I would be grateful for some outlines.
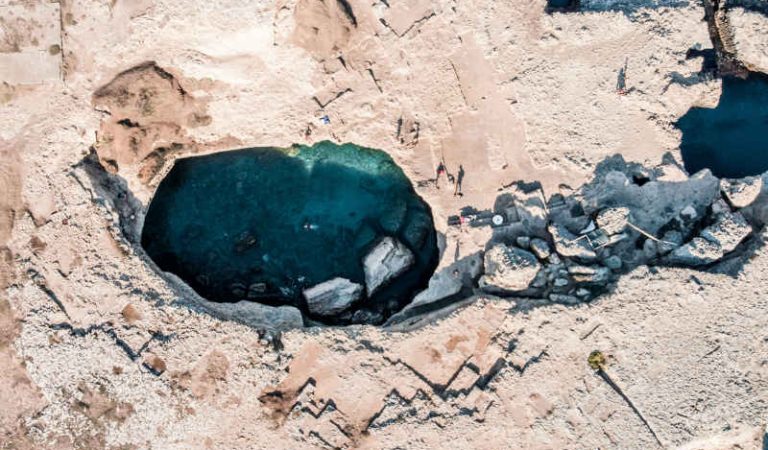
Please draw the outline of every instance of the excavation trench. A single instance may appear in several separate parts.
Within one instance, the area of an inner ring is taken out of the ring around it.
[[[253,148],[180,159],[160,184],[148,209],[141,234],[141,245],[161,270],[177,275],[205,299],[215,302],[253,301],[272,306],[290,305],[299,308],[307,319],[327,324],[340,325],[355,323],[379,324],[408,304],[416,292],[424,289],[437,264],[438,253],[431,209],[415,192],[408,178],[386,153],[349,144],[340,146],[324,141],[312,147],[296,146],[287,149]]]

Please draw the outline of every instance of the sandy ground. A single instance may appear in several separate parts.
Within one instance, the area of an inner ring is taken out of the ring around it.
[[[488,236],[448,233],[445,219],[463,206],[490,208],[500,186],[517,180],[540,181],[548,195],[588,180],[596,163],[618,152],[629,160],[657,162],[666,151],[676,155],[681,134],[671,125],[693,105],[715,105],[721,83],[699,75],[701,58],[685,59],[690,47],[712,48],[701,5],[676,1],[674,7],[645,8],[642,1],[627,10],[546,14],[544,1],[350,1],[352,14],[339,1],[268,1],[0,1],[0,303],[0,448],[373,448],[672,448],[705,449],[761,448],[768,397],[768,341],[765,324],[768,253],[756,247],[737,276],[663,268],[634,270],[610,293],[588,305],[535,307],[509,300],[483,299],[427,326],[401,333],[370,327],[293,330],[278,336],[210,316],[154,272],[119,229],[117,212],[94,185],[80,162],[95,150],[106,168],[122,178],[137,200],[146,206],[158,181],[178,156],[250,146],[284,146],[330,139],[388,151],[416,183],[432,177],[440,160],[453,172],[465,167],[464,197],[455,197],[449,185],[416,188],[433,208],[438,231],[446,232],[446,248],[480,249]],[[766,17],[747,11],[733,17],[738,43],[764,67]],[[648,425],[586,363],[593,349],[609,355],[608,372],[645,418]],[[629,94],[615,93],[618,70],[627,63]],[[147,98],[135,108],[120,98]],[[444,252],[442,266],[453,260],[453,251]]]

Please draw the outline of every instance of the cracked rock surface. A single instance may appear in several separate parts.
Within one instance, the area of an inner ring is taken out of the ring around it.
[[[764,245],[768,203],[765,180],[734,190],[705,172],[688,177],[677,163],[680,133],[671,125],[693,106],[716,106],[722,84],[689,49],[713,50],[712,36],[723,30],[719,53],[742,59],[748,70],[764,70],[765,18],[759,1],[718,2],[732,8],[709,14],[710,1],[583,1],[579,12],[546,12],[546,2],[295,0],[273,2],[170,0],[48,2],[0,0],[0,333],[0,449],[132,449],[459,448],[688,449],[761,448],[768,418],[768,353],[765,312],[768,307],[768,251]],[[327,139],[385,150],[397,161],[430,206],[441,237],[439,275],[411,309],[387,327],[306,328],[296,308],[274,309],[250,302],[208,305],[172,277],[162,276],[135,242],[155,188],[176,158],[243,147],[309,144]],[[531,253],[542,267],[534,281],[547,296],[504,298],[475,290],[490,241]],[[466,208],[498,211],[518,219],[507,228],[447,226],[447,218]],[[699,246],[688,253],[725,256],[702,270],[656,263],[692,242]],[[566,248],[560,238],[577,237],[594,225],[618,239],[604,250]],[[630,222],[663,242],[654,241],[599,214],[609,208],[628,208]],[[461,193],[444,176],[431,183],[442,160],[453,177],[464,171]],[[629,93],[616,94],[617,72],[627,63]],[[587,361],[598,349],[613,387]],[[590,283],[609,276],[616,279],[600,296]]]

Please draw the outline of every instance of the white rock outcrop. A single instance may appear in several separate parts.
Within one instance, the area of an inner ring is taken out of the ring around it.
[[[751,70],[768,72],[768,42],[764,37],[768,31],[768,17],[756,11],[751,11],[745,8],[734,7],[727,10],[727,19],[733,34],[733,43],[739,60],[743,63]]]
[[[539,259],[543,260],[549,257],[551,251],[549,245],[544,239],[535,238],[530,241],[530,246],[531,250]]]
[[[743,208],[748,206],[756,200],[762,190],[763,184],[763,179],[759,176],[754,177],[748,177],[736,180],[732,180],[724,179],[720,181],[720,187],[723,194],[730,204],[735,208]]]
[[[204,306],[222,318],[239,322],[248,325],[260,328],[279,330],[286,330],[304,327],[302,315],[299,309],[289,305],[276,307],[269,306],[246,300],[234,303],[218,303],[203,300]]]
[[[322,316],[332,316],[344,311],[347,309],[361,297],[364,287],[345,278],[337,277],[314,286],[303,291],[303,294],[307,302],[307,306],[310,312]]]
[[[366,289],[368,296],[372,295],[380,288],[412,267],[415,262],[415,257],[411,251],[403,244],[397,240],[391,237],[385,237],[366,255],[363,262],[365,275]]]
[[[752,228],[741,213],[725,210],[719,214],[715,222],[690,241],[673,251],[669,257],[669,261],[675,264],[694,266],[700,266],[716,262],[728,253],[732,251],[746,238],[752,233]]]
[[[548,229],[553,238],[555,245],[555,249],[561,256],[578,260],[582,262],[593,262],[597,257],[596,253],[591,248],[587,239],[577,239],[577,237],[563,226],[555,223],[549,225]]]
[[[669,256],[669,261],[674,264],[693,266],[700,266],[712,263],[718,260],[724,256],[722,249],[719,245],[700,237],[695,237],[689,242],[673,251]]]
[[[752,229],[744,217],[740,212],[732,212],[727,210],[719,214],[715,222],[700,233],[701,237],[720,246],[725,254],[732,251],[748,236],[752,233]]]
[[[512,247],[502,244],[496,244],[484,254],[485,274],[480,278],[479,286],[484,290],[492,292],[519,292],[528,289],[541,268],[541,264],[533,254],[525,250],[516,247]]]

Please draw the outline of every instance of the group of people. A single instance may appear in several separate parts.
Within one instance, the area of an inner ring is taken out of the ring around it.
[[[449,183],[454,184],[454,189],[453,196],[463,196],[462,187],[463,180],[465,173],[463,165],[459,165],[459,169],[456,177],[448,172],[446,167],[444,161],[441,161],[438,166],[436,172],[436,176],[434,180],[435,188],[440,188],[439,184],[439,180],[441,176],[445,175]]]

